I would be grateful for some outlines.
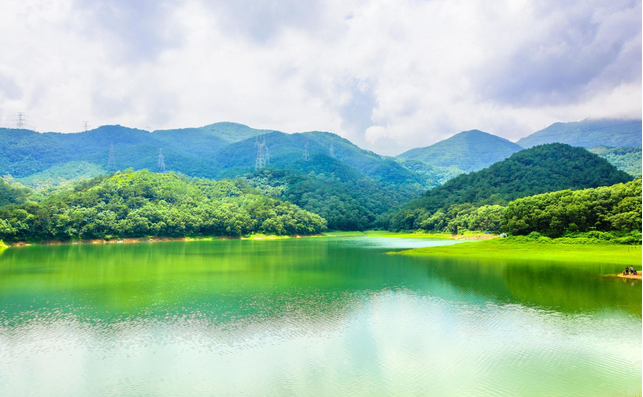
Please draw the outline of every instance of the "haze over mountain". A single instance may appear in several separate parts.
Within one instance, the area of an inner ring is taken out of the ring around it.
[[[574,146],[579,146],[588,148],[600,146],[617,147],[640,147],[642,144],[642,120],[638,119],[631,120],[621,119],[586,119],[578,122],[555,123],[546,128],[521,139],[517,142],[521,147],[529,148],[537,145],[556,142],[565,143]]]
[[[456,167],[467,172],[480,170],[506,158],[523,148],[517,144],[503,138],[478,130],[470,130],[461,132],[449,138],[427,147],[412,149],[397,156],[398,158],[419,160],[432,165],[443,167]]]

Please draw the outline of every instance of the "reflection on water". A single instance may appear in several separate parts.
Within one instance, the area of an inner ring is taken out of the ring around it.
[[[180,242],[122,245],[39,246],[7,249],[0,255],[0,396],[169,395],[457,395],[627,395],[641,392],[641,282],[632,284],[602,276],[619,271],[619,266],[558,264],[384,255],[391,250],[445,243],[427,240],[345,238],[257,241]]]

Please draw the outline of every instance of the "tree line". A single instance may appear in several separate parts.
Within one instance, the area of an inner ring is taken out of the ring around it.
[[[505,205],[476,205],[469,203],[457,204],[432,212],[423,208],[415,208],[409,211],[399,212],[385,221],[395,230],[422,230],[426,231],[456,233],[471,230],[508,233],[514,235],[527,235],[534,233],[553,238],[576,233],[599,232],[612,232],[618,235],[633,233],[638,235],[638,242],[640,243],[642,211],[641,204],[641,178],[625,183],[621,183],[610,186],[578,190],[563,190],[520,198],[512,201]],[[405,227],[413,224],[413,229]]]
[[[58,193],[38,201],[28,200],[21,204],[11,204],[0,207],[0,238],[9,241],[89,239],[105,238],[162,236],[167,237],[196,236],[239,236],[252,233],[260,233],[281,235],[300,234],[316,234],[326,229],[326,221],[318,215],[300,208],[294,204],[263,195],[242,180],[227,180],[217,181],[188,177],[175,173],[159,174],[144,170],[136,172],[129,170],[115,175],[99,177],[80,183],[72,189]]]

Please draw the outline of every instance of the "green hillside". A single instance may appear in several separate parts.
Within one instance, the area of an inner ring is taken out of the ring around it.
[[[337,160],[322,154],[316,154],[308,161],[301,161],[292,165],[289,170],[282,170],[269,168],[260,170],[248,177],[248,182],[265,194],[291,202],[307,210],[318,214],[327,220],[329,230],[364,230],[373,227],[378,216],[418,195],[417,190],[406,186],[386,185],[364,176],[353,168]]]
[[[558,142],[587,148],[600,146],[619,147],[642,147],[642,120],[604,119],[596,120],[586,119],[579,122],[559,123],[555,123],[544,129],[536,132],[516,142],[523,147],[527,148],[542,144]]]
[[[155,135],[165,138],[173,139],[178,135],[183,135],[190,138],[215,137],[228,143],[232,143],[255,137],[258,135],[276,132],[272,130],[265,130],[255,129],[242,124],[227,122],[220,122],[196,128],[190,128],[163,130],[158,130],[154,131]]]
[[[503,138],[478,130],[471,130],[462,132],[428,147],[416,148],[401,154],[397,158],[418,160],[438,167],[455,167],[466,172],[477,171],[506,158],[518,151],[523,150],[520,146]]]
[[[72,183],[80,180],[92,178],[106,173],[105,168],[85,161],[72,161],[55,165],[45,170],[20,179],[17,181],[31,188],[38,190],[42,190]]]
[[[587,150],[604,158],[619,169],[626,172],[631,175],[641,177],[642,173],[642,147],[610,147],[600,146],[598,147],[590,148]]]
[[[187,177],[172,173],[161,174],[144,171],[129,171],[105,177],[98,177],[77,185],[74,189],[52,195],[39,202],[0,207],[0,239],[7,241],[91,239],[98,238],[160,236],[169,237],[196,236],[237,236],[256,232],[268,234],[315,234],[325,229],[325,220],[317,215],[302,209],[293,204],[263,195],[243,181],[214,181]]]
[[[255,171],[256,135],[264,134],[270,159],[269,166],[274,168],[289,169],[303,160],[305,144],[308,143],[309,159],[318,154],[330,156],[332,147],[334,158],[358,171],[354,178],[359,179],[366,177],[388,185],[402,185],[413,188],[416,192],[438,185],[449,173],[436,168],[434,175],[428,170],[417,172],[405,167],[393,158],[384,157],[360,148],[335,134],[324,132],[312,132],[293,134],[260,130],[233,123],[217,123],[205,127],[151,132],[118,126],[104,126],[87,132],[71,134],[51,133],[39,133],[27,130],[0,129],[0,175],[10,175],[33,186],[64,184],[64,180],[92,176],[101,168],[108,172],[130,168],[156,170],[159,150],[163,149],[166,170],[204,178],[235,178]],[[114,166],[109,167],[110,146],[113,147]],[[77,170],[79,164],[85,164],[85,170]]]
[[[459,176],[434,189],[430,190],[421,198],[410,203],[391,217],[390,227],[394,229],[416,229],[421,221],[439,210],[445,210],[456,204],[490,205],[506,203],[517,198],[548,192],[567,189],[580,189],[611,185],[628,181],[633,178],[622,171],[618,170],[604,159],[582,148],[556,143],[536,147],[518,152],[510,157],[483,170]]]
[[[270,159],[269,166],[273,168],[288,169],[300,167],[304,158],[305,148],[308,143],[309,159],[318,155],[331,156],[331,145],[334,159],[351,167],[361,175],[388,185],[392,184],[414,186],[418,191],[438,184],[428,176],[414,172],[404,167],[392,158],[388,158],[360,148],[349,141],[335,134],[324,132],[312,132],[289,134],[274,132],[264,136]],[[257,152],[254,137],[243,141],[234,143],[223,148],[216,153],[214,159],[224,170],[221,175],[228,177],[236,177],[254,171]],[[315,171],[316,162],[313,162],[306,166],[309,171]],[[353,175],[359,178],[358,174]]]

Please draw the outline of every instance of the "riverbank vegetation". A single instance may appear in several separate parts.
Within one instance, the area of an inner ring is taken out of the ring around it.
[[[95,178],[77,185],[72,189],[49,196],[38,202],[29,200],[21,204],[11,204],[0,208],[0,237],[6,241],[28,241],[119,238],[138,237],[237,236],[259,233],[270,235],[317,234],[326,229],[326,221],[318,215],[304,210],[293,204],[264,195],[244,182],[227,180],[217,181],[187,177],[173,173],[159,174],[146,171],[129,171],[108,176]]]
[[[526,235],[533,234],[549,238],[560,237],[582,239],[611,239],[612,242],[641,244],[640,232],[642,215],[641,202],[641,178],[625,183],[621,183],[611,186],[579,190],[564,190],[521,198],[510,202],[506,205],[487,205],[477,206],[469,203],[452,205],[445,210],[439,209],[432,213],[425,209],[414,209],[410,211],[399,212],[391,222],[397,225],[393,230],[408,230],[403,227],[411,225],[423,231],[456,233],[468,230],[481,230],[496,233],[504,232],[514,235]]]

